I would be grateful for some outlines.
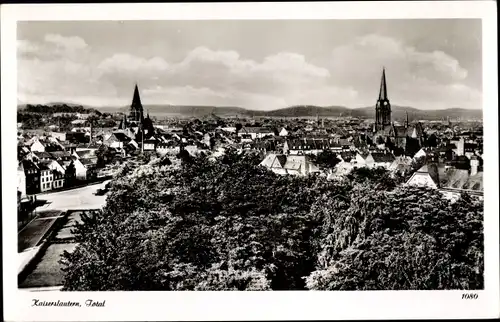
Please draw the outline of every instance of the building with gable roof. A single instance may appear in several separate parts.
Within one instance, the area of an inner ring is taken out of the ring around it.
[[[278,174],[289,174],[293,175],[306,176],[310,174],[320,173],[321,172],[318,166],[311,161],[309,156],[305,155],[289,155],[269,153],[265,158],[260,164],[260,165],[265,167]]]
[[[459,169],[452,167],[445,167],[444,165],[436,163],[429,163],[423,166],[410,177],[406,184],[416,186],[423,186],[435,189],[439,189],[447,198],[456,199],[460,197],[462,193],[466,193],[483,198],[483,172],[479,170],[479,162],[473,162],[470,170],[463,169]]]

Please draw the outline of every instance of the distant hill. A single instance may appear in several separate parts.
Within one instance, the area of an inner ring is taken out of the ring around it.
[[[220,116],[251,116],[250,111],[240,107],[208,106],[199,106],[177,105],[147,105],[143,105],[145,115],[149,112],[151,116],[155,116],[160,117],[164,116],[183,117],[202,117],[214,114]],[[130,109],[129,105],[119,107],[97,107],[102,112],[115,112],[128,113]]]
[[[268,111],[248,111],[249,115],[256,116],[288,117],[300,117],[311,116],[328,117],[344,115],[345,116],[350,115],[353,110],[346,107],[340,106],[334,106],[324,107],[309,105],[300,105],[286,108]]]
[[[358,108],[349,108],[342,106],[326,106],[302,105],[267,111],[250,110],[239,107],[229,106],[208,106],[174,105],[149,105],[145,104],[144,109],[145,113],[149,112],[151,116],[162,117],[177,117],[181,118],[190,117],[195,117],[200,118],[214,114],[218,116],[225,117],[231,116],[236,117],[331,117],[349,116],[366,119],[375,117],[375,107],[371,106]],[[392,119],[399,121],[405,120],[407,112],[410,120],[424,119],[431,120],[439,120],[448,118],[453,119],[461,118],[464,119],[482,119],[482,110],[475,110],[456,108],[437,110],[421,110],[417,108],[393,105],[392,108]],[[130,106],[113,106],[99,107],[81,106],[87,109],[95,109],[102,112],[113,113],[119,112],[128,113]],[[66,103],[52,103],[47,106],[59,106]],[[70,104],[66,106],[77,107],[82,105]],[[18,108],[22,109],[24,105],[19,105]]]

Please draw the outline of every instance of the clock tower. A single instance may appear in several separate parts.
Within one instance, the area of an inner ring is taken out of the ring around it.
[[[390,102],[387,95],[387,89],[385,71],[384,67],[382,74],[379,95],[376,105],[376,117],[375,128],[377,131],[383,129],[387,126],[391,124],[391,107]]]

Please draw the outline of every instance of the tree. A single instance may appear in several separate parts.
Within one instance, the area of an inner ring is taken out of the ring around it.
[[[76,169],[73,161],[71,161],[69,165],[67,167],[65,171],[65,183],[64,181],[65,186],[70,187],[74,185],[76,180]]]
[[[313,211],[325,216],[320,255],[318,256],[317,269],[306,278],[308,288],[314,290],[390,290],[411,289],[415,290],[442,289],[483,289],[483,266],[482,203],[467,196],[453,204],[449,201],[444,199],[438,191],[422,188],[408,187],[398,188],[392,192],[376,190],[369,186],[358,186],[353,189],[347,199],[340,201],[335,200],[313,206]]]
[[[438,191],[408,187],[398,187],[385,169],[355,169],[348,180],[330,181],[320,177],[280,176],[259,165],[257,156],[229,150],[223,157],[211,160],[205,157],[191,157],[190,162],[162,162],[161,158],[132,170],[125,164],[114,180],[103,210],[82,217],[82,224],[76,227],[75,238],[78,245],[73,253],[65,253],[62,260],[65,274],[64,289],[80,291],[119,290],[255,290],[406,289],[480,288],[482,284],[482,204],[467,196],[454,203],[445,200]]]
[[[65,290],[176,290],[197,289],[208,290],[231,289],[304,289],[304,278],[314,267],[315,256],[310,247],[317,221],[309,216],[309,209],[317,194],[327,189],[331,182],[318,182],[316,178],[281,177],[259,166],[255,155],[236,154],[230,151],[215,162],[203,157],[193,157],[190,163],[145,165],[133,171],[122,169],[124,178],[115,178],[105,208],[90,219],[85,219],[78,236],[79,247],[71,254],[67,254],[64,259],[66,276]]]
[[[323,151],[317,155],[313,155],[311,156],[312,162],[316,164],[322,169],[333,169],[340,161],[340,160],[337,155],[337,154],[329,150],[325,150]]]
[[[428,147],[437,147],[438,143],[438,139],[436,135],[433,133],[425,140],[426,144],[424,144]]]
[[[412,157],[421,149],[420,144],[418,140],[407,136],[406,138],[405,155]]]
[[[391,177],[391,173],[383,167],[372,168],[362,167],[354,168],[346,177],[352,185],[358,184],[367,185],[373,185],[378,191],[379,189],[386,190],[391,190],[395,188],[398,183],[395,179]]]

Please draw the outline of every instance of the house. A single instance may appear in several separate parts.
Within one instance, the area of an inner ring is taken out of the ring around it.
[[[238,136],[242,139],[242,142],[247,141],[247,142],[252,141],[257,139],[261,139],[267,136],[274,136],[274,131],[272,128],[266,127],[242,127],[242,129],[238,132]]]
[[[75,150],[78,151],[86,150],[97,151],[100,147],[102,145],[95,142],[90,142],[88,143],[80,143],[76,145]]]
[[[483,195],[483,171],[478,171],[479,163],[477,162],[472,162],[471,170],[451,168],[447,168],[440,164],[434,163],[430,163],[425,165],[412,175],[406,184],[416,186],[423,186],[440,190],[446,198],[454,200],[460,198],[461,194],[465,192],[471,195],[477,196],[482,199]]]
[[[69,152],[71,155],[75,150],[76,152],[76,148],[77,144],[68,142],[67,141],[63,141],[61,144],[64,150],[65,151]]]
[[[288,153],[293,155],[296,154],[318,154],[326,150],[329,150],[335,152],[340,152],[343,150],[341,145],[337,143],[332,139],[320,138],[304,138],[300,139],[286,140],[284,143],[283,150],[285,154]]]
[[[58,139],[58,140],[63,142],[69,140],[68,133],[66,132],[52,132],[50,133],[51,137]]]
[[[375,167],[385,167],[387,170],[395,159],[395,156],[391,152],[385,151],[372,151],[368,153],[357,153],[356,158],[356,163],[358,166]]]
[[[170,141],[158,143],[156,149],[157,152],[163,155],[167,154],[174,155],[178,154],[180,151],[180,144],[175,141],[171,140]]]
[[[311,162],[309,156],[305,155],[289,155],[269,153],[266,157],[260,164],[260,165],[265,167],[278,174],[289,174],[303,176],[307,175],[321,172],[317,165]]]
[[[236,127],[221,127],[221,130],[225,132],[232,133],[236,133]]]
[[[30,148],[31,150],[31,152],[45,152],[45,146],[39,139],[35,138],[32,143]]]
[[[43,161],[38,164],[38,166],[40,170],[40,191],[43,192],[47,191],[52,190],[54,178],[54,175],[52,169],[48,166],[49,162],[47,161]]]
[[[266,153],[272,151],[277,151],[278,147],[278,145],[277,141],[273,140],[265,140],[267,141],[257,142],[256,142],[249,147],[253,150],[260,151]]]
[[[17,148],[17,154],[18,160],[22,160],[23,159],[31,153],[32,153],[27,147],[20,145],[18,145]]]
[[[96,150],[82,150],[78,151],[75,151],[72,155],[72,156],[77,158],[78,159],[97,159]]]
[[[75,176],[77,180],[84,181],[89,181],[93,180],[97,178],[97,171],[96,162],[95,164],[92,160],[86,159],[80,159],[74,158],[73,162],[75,169]]]
[[[64,150],[63,146],[56,141],[52,141],[46,140],[48,141],[43,141],[39,139],[34,139],[32,144],[30,148],[32,152],[47,152],[62,151]]]
[[[114,148],[123,148],[131,139],[122,132],[113,132],[111,135],[104,140],[103,141],[104,144]]]
[[[34,157],[35,155],[36,160],[41,161],[47,161],[52,159],[53,157],[51,153],[47,152],[41,152],[35,151],[37,152],[33,152]]]
[[[385,151],[383,152],[374,152],[370,153],[372,160],[373,158],[374,166],[377,167],[383,167],[387,169],[388,169],[395,159],[395,157],[392,153]]]
[[[71,158],[72,154],[66,151],[56,151],[50,153],[51,157],[51,159],[53,159],[57,161],[67,161],[71,160]]]
[[[47,160],[39,162],[38,166],[40,172],[40,191],[43,192],[63,187],[65,178],[65,170],[63,166],[58,162],[54,160]]]
[[[405,157],[401,156],[400,157],[396,157],[395,159],[388,168],[388,170],[392,172],[394,175],[397,174],[404,175],[409,171],[411,170],[412,166],[413,159],[409,157]]]
[[[155,151],[157,142],[156,138],[152,137],[148,139],[143,141],[143,150],[146,151]]]
[[[284,126],[279,133],[279,136],[283,136],[282,137],[290,135],[289,134],[289,132]]]
[[[65,186],[65,173],[63,169],[63,171],[55,170],[52,171],[53,175],[53,182],[52,189],[57,189],[61,188]]]
[[[40,192],[40,169],[33,161],[29,160],[22,160],[21,162],[25,175],[26,191],[26,195],[28,196],[36,194]]]

